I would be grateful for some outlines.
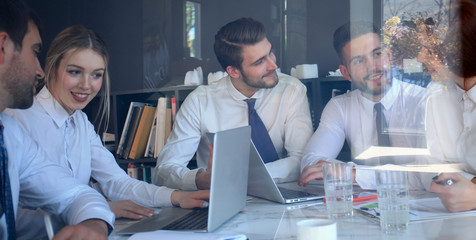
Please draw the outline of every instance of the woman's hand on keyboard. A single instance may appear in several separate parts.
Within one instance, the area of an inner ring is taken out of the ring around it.
[[[138,220],[144,217],[149,217],[157,214],[157,212],[153,209],[147,208],[137,204],[132,201],[128,200],[122,200],[120,201],[109,201],[108,203],[111,209],[114,213],[116,218],[126,218]]]

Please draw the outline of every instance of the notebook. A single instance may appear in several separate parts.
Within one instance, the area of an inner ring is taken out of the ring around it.
[[[316,191],[311,192],[294,190],[286,188],[280,187],[274,182],[256,148],[251,141],[250,154],[250,164],[248,178],[248,194],[254,196],[277,202],[282,203],[291,203],[321,199],[325,198],[325,191],[323,186]]]
[[[248,174],[251,130],[252,129],[248,126],[222,131],[212,134],[207,134],[211,143],[213,144],[213,163],[210,190],[210,197],[208,209],[192,209],[170,208],[160,209],[159,214],[155,216],[142,220],[117,232],[119,234],[131,234],[139,232],[153,231],[161,229],[168,230],[181,230],[203,232],[212,232],[228,220],[234,216],[245,207],[247,194],[247,182]],[[190,219],[193,215],[199,219]]]

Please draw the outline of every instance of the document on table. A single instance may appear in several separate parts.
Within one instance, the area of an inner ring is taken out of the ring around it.
[[[128,240],[154,240],[158,239],[165,240],[185,239],[198,240],[246,240],[247,238],[245,235],[241,234],[212,233],[193,232],[173,231],[161,230],[156,231],[145,232],[133,234]]]
[[[413,165],[395,165],[387,164],[389,165],[370,166],[366,168],[362,168],[360,169],[382,170],[398,171],[417,172],[435,173],[448,172],[462,172],[462,165],[460,164],[435,164]]]
[[[424,148],[413,148],[393,147],[372,146],[357,156],[355,159],[360,160],[367,160],[380,157],[396,157],[417,156],[429,156],[430,154],[428,149]]]
[[[461,216],[470,215],[476,216],[476,210],[471,211],[459,212],[454,213],[450,212],[444,207],[439,198],[436,197],[434,198],[415,199],[409,201],[410,207],[410,222],[430,220],[435,219],[439,219],[457,217]],[[378,202],[372,203],[367,203],[359,205],[354,205],[354,208],[357,209],[357,213],[359,213],[373,220],[379,219],[379,213]]]

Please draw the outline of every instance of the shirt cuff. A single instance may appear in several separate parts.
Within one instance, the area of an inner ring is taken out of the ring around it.
[[[465,172],[460,172],[461,175],[470,181],[472,181],[472,179],[476,176],[469,173]]]
[[[301,166],[301,172],[302,172],[304,168],[309,166],[317,164],[318,162],[322,160],[325,161],[332,163],[342,163],[344,162],[333,158],[332,158],[320,156],[316,157],[314,157],[313,160],[312,160],[305,164],[307,165]]]
[[[183,177],[183,181],[181,190],[191,191],[192,190],[198,190],[195,180],[197,174],[200,169],[201,168],[199,168],[188,171]]]
[[[104,221],[106,224],[108,228],[108,235],[114,230],[115,214],[111,211],[106,212],[101,208],[92,208],[90,212],[93,212],[93,214],[88,213],[86,214],[82,214],[75,219],[77,220],[73,223],[68,223],[69,225],[74,224],[78,224],[84,221],[95,219]],[[102,213],[100,215],[102,216],[98,217],[98,213]]]
[[[164,189],[161,189],[159,192],[158,196],[156,196],[156,198],[158,203],[162,203],[164,198],[167,197],[167,201],[165,206],[160,204],[157,204],[157,206],[172,207],[173,205],[171,197],[173,191],[175,191],[175,189],[172,189],[164,187]]]

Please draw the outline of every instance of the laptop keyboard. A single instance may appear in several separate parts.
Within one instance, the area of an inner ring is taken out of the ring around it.
[[[169,224],[162,229],[166,230],[189,230],[202,229],[206,229],[208,221],[208,209],[194,209],[194,211],[173,222]]]
[[[289,199],[298,198],[302,198],[315,196],[315,194],[310,193],[306,192],[293,190],[284,188],[278,187],[280,191],[284,198]]]

